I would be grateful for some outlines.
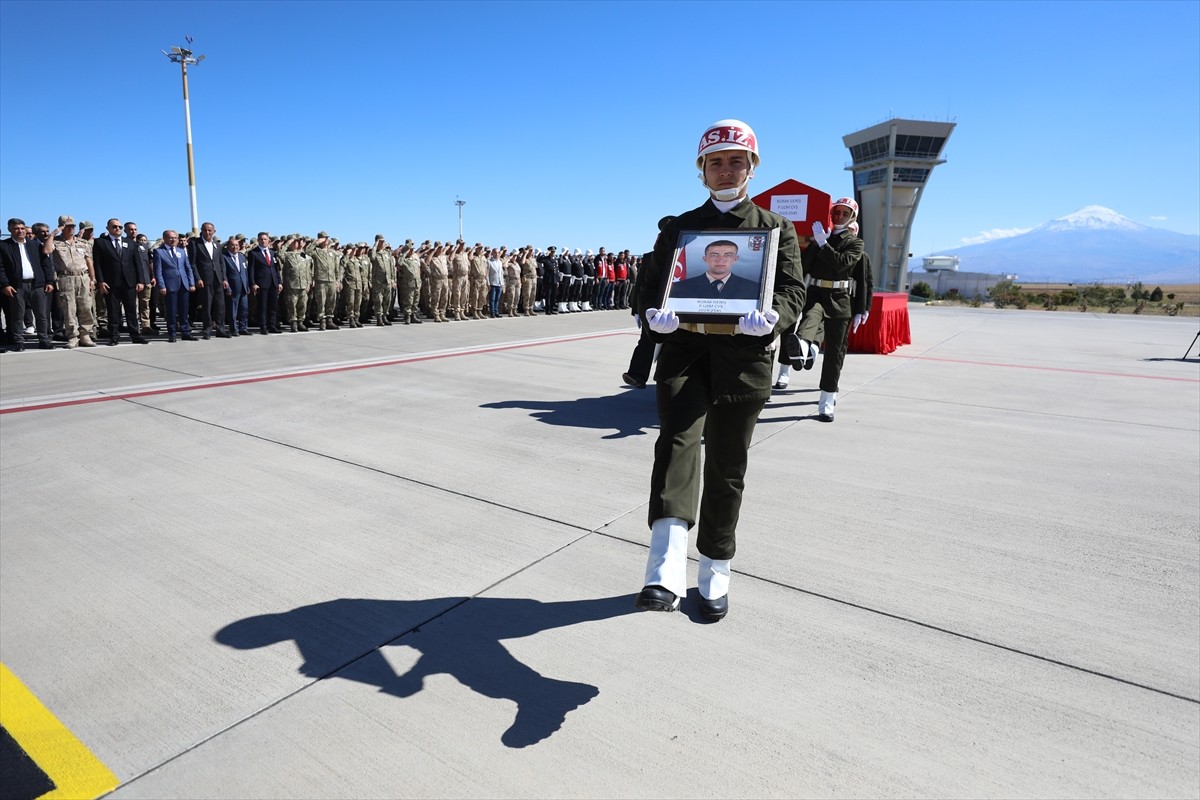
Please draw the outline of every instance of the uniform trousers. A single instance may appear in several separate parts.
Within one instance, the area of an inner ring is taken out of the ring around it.
[[[430,297],[429,304],[432,315],[436,317],[444,317],[448,306],[450,293],[449,288],[449,280],[446,275],[438,273],[431,273],[429,284],[430,288]]]
[[[516,315],[519,300],[521,281],[519,276],[511,275],[506,276],[502,302],[503,312],[512,315]]]
[[[58,277],[57,301],[62,313],[64,322],[64,332],[69,342],[78,340],[80,336],[93,337],[95,332],[95,322],[91,301],[90,280],[88,275],[64,275]]]
[[[466,273],[462,275],[451,275],[451,282],[449,304],[451,310],[455,312],[460,312],[466,310],[469,305],[469,292],[470,286],[469,277]]]
[[[521,287],[521,299],[520,304],[523,311],[528,314],[533,313],[537,290],[537,278],[536,273],[523,273]]]
[[[817,304],[805,310],[797,329],[797,336],[807,341],[819,341],[823,327],[825,345],[819,386],[823,392],[837,392],[847,346],[850,322],[850,318],[833,318],[826,316],[827,312],[821,304]]]
[[[648,515],[649,525],[659,518],[676,517],[698,526],[697,548],[701,554],[716,560],[733,559],[736,547],[735,537],[748,461],[748,451],[756,421],[767,400],[755,400],[732,403],[713,403],[711,397],[712,388],[711,365],[707,358],[698,358],[677,377],[656,381],[656,394],[660,431],[655,447]],[[703,489],[701,494],[701,436],[704,440]]]
[[[308,290],[304,288],[285,288],[285,294],[284,309],[287,321],[299,324],[305,320],[308,297]]]
[[[336,283],[318,281],[315,286],[316,316],[330,318],[334,315],[336,307],[337,298]]]
[[[353,282],[343,282],[343,299],[346,309],[347,316],[355,320],[359,319],[363,296],[362,284]]]
[[[155,288],[149,284],[145,284],[142,291],[137,293],[138,322],[140,329],[145,329],[150,327],[152,319],[151,312]]]
[[[397,296],[397,302],[406,318],[410,316],[416,316],[418,311],[419,299],[422,292],[422,283],[416,275],[403,273],[399,276]]]

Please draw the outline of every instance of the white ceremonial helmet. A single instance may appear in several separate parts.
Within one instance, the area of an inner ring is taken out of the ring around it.
[[[730,150],[740,150],[748,153],[751,164],[747,180],[753,177],[755,168],[761,163],[755,132],[747,123],[736,119],[723,119],[712,124],[705,130],[699,142],[696,159],[696,167],[700,170],[699,179],[708,188],[704,173],[705,157],[713,153]],[[710,189],[716,199],[726,201],[735,199],[745,188],[744,183],[739,187],[717,191]]]
[[[831,204],[831,208],[841,205],[847,208],[851,211],[851,221],[857,219],[859,211],[859,207],[856,201],[849,197],[842,197],[837,199]]]

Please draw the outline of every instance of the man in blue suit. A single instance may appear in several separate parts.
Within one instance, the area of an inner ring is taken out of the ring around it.
[[[705,247],[703,259],[706,265],[705,274],[679,281],[671,287],[670,296],[674,298],[692,298],[757,299],[759,295],[759,285],[753,281],[735,274],[732,270],[739,257],[737,243],[727,240],[712,241]]]
[[[190,332],[188,309],[189,293],[196,292],[195,277],[185,249],[178,246],[178,234],[173,230],[164,230],[163,235],[163,244],[153,252],[155,278],[165,307],[169,341],[175,343],[177,330],[182,330],[182,338],[189,341],[194,339]]]
[[[249,333],[248,326],[248,297],[252,283],[246,258],[241,252],[241,241],[231,237],[224,247],[222,256],[225,270],[227,305],[229,309],[231,337]]]

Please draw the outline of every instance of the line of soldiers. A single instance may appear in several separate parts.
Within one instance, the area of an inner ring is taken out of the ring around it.
[[[370,245],[365,242],[341,243],[322,230],[314,238],[295,233],[269,240],[266,246],[277,260],[281,284],[277,298],[278,321],[295,332],[357,327],[373,319],[376,326],[491,318],[628,308],[630,289],[636,277],[639,260],[629,254],[573,250],[495,247],[426,240],[418,246],[410,239],[393,248],[380,233]],[[47,272],[62,281],[86,277],[86,288],[74,294],[69,310],[59,302],[49,302],[44,326],[70,347],[88,346],[105,333],[113,340],[120,334],[109,325],[109,304],[93,269],[94,224],[84,220],[74,232],[74,220],[64,214],[55,230],[39,223],[33,231],[50,252]],[[204,289],[191,294],[189,320],[201,324],[204,339],[213,329],[218,337],[253,327],[265,328],[260,302],[225,303],[231,288],[220,271],[223,259],[209,255],[204,265],[218,271],[207,274]],[[136,292],[136,322],[123,313],[119,327],[130,332],[136,342],[159,332],[164,303],[147,262],[149,278]],[[163,240],[150,241],[131,221],[123,225],[123,241],[146,261]],[[215,228],[205,222],[203,236],[181,235],[177,246],[189,253],[195,268],[199,249],[214,241]],[[223,241],[215,239],[222,254],[250,251],[261,245],[239,233]],[[25,324],[5,320],[6,326],[19,335]],[[245,309],[249,319],[237,319],[238,307]]]

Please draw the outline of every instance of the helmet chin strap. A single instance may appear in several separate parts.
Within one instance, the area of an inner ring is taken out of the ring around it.
[[[708,186],[704,173],[700,172],[698,176],[702,183],[709,191],[713,198],[719,201],[728,202],[737,199],[747,188],[750,180],[754,175],[753,169],[747,173],[747,178],[737,187],[725,189],[713,189]]]

